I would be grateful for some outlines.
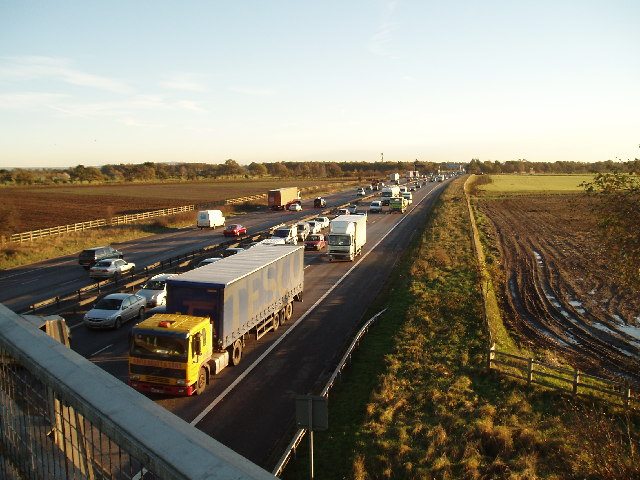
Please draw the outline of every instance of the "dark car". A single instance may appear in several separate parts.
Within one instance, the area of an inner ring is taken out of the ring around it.
[[[314,199],[314,208],[325,208],[326,206],[326,201],[325,199],[321,197],[318,197]]]
[[[123,258],[123,253],[109,246],[103,246],[83,250],[79,255],[79,264],[87,270],[100,260],[109,259]]]

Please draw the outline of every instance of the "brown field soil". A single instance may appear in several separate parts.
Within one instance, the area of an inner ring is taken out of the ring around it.
[[[601,252],[590,199],[583,195],[542,195],[477,199],[477,207],[491,221],[499,248],[504,279],[502,293],[509,323],[522,337],[535,346],[560,353],[576,367],[587,372],[595,372],[604,369],[640,384],[640,297],[613,279],[605,254]]]
[[[129,184],[28,187],[0,187],[0,208],[7,210],[12,219],[10,232],[0,226],[0,233],[6,235],[121,215],[188,205],[204,206],[218,201],[264,193],[270,189],[291,186],[301,188],[332,183],[332,180],[324,179],[308,180],[292,179],[288,180],[254,180],[207,182],[171,183],[137,183]]]

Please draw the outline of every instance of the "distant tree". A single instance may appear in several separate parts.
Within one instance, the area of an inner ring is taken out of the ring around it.
[[[233,159],[227,159],[221,167],[220,172],[222,175],[231,176],[243,175],[245,172],[243,168]]]
[[[267,169],[263,164],[252,162],[247,168],[250,174],[257,177],[262,177],[268,174]]]
[[[18,184],[25,185],[32,184],[36,182],[36,176],[33,171],[20,169],[15,172],[14,178],[16,183]]]
[[[586,192],[596,198],[596,207],[592,210],[596,216],[600,230],[600,237],[605,250],[615,266],[615,271],[624,282],[636,291],[640,291],[640,237],[639,233],[640,223],[640,176],[623,173],[606,173],[596,175],[593,181],[583,183]]]
[[[271,164],[271,174],[276,177],[282,178],[286,178],[291,176],[292,174],[288,167],[283,163],[281,162],[277,162],[273,164]]]
[[[330,162],[332,163],[327,164],[326,170],[329,177],[340,177],[343,175],[343,171],[339,164],[334,162]]]

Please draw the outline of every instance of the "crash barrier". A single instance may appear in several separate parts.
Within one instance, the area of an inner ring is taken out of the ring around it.
[[[532,358],[523,357],[496,350],[495,346],[491,346],[488,355],[488,368],[502,374],[527,381],[527,386],[534,384],[545,386],[552,389],[565,391],[574,395],[593,396],[593,392],[599,392],[598,397],[611,403],[620,404],[626,409],[637,409],[640,405],[640,398],[637,392],[632,392],[630,384],[622,379],[616,381],[588,374],[575,369],[551,365]]]
[[[171,413],[40,330],[0,304],[0,433],[0,479],[164,479],[168,480],[227,479],[271,479],[275,477]]]
[[[14,234],[8,237],[2,237],[2,243],[21,243],[27,241],[31,241],[51,236],[72,232],[82,231],[90,229],[108,226],[114,226],[131,223],[136,221],[158,217],[173,215],[194,210],[194,205],[189,205],[178,207],[144,212],[113,217],[106,219],[101,219],[53,227],[26,232]]]
[[[155,263],[136,271],[130,272],[110,280],[101,281],[90,285],[85,286],[66,295],[50,298],[31,305],[23,313],[35,314],[40,313],[57,313],[70,310],[77,314],[78,308],[96,300],[99,295],[119,291],[124,288],[134,291],[152,275],[163,273],[176,273],[206,256],[217,255],[226,248],[237,246],[264,238],[269,231],[265,231],[250,235],[241,237],[172,257]]]
[[[320,395],[328,398],[329,392],[341,375],[344,368],[350,361],[354,350],[359,344],[362,337],[367,333],[370,328],[386,310],[385,308],[369,319],[361,328],[356,335],[341,359],[339,363],[322,390]],[[295,454],[298,447],[307,432],[307,429],[298,429],[281,457],[272,472],[277,478],[281,475],[287,464]]]

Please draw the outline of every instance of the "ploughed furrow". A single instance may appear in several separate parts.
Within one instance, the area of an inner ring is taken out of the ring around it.
[[[504,289],[506,307],[510,314],[510,325],[529,341],[544,348],[558,350],[578,368],[595,373],[597,369],[605,369],[640,383],[640,328],[634,329],[639,320],[640,298],[615,283],[606,260],[600,252],[596,229],[588,199],[580,196],[542,196],[478,201],[478,207],[492,223],[505,276]]]

